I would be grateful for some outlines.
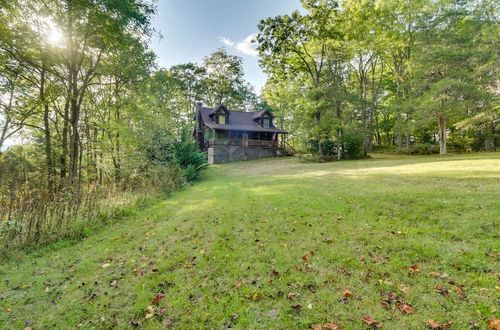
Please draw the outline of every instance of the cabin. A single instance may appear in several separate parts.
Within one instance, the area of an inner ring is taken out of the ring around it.
[[[267,157],[288,156],[293,154],[294,150],[286,141],[287,132],[276,127],[274,123],[274,118],[271,112],[265,110],[258,112],[247,112],[230,110],[222,104],[215,108],[203,107],[202,102],[197,102],[195,115],[196,127],[194,131],[194,136],[198,143],[200,149],[207,152],[208,164],[216,164],[244,160],[258,159]]]

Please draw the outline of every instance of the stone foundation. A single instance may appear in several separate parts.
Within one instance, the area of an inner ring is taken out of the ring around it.
[[[267,148],[249,147],[237,146],[217,146],[208,148],[208,164],[217,164],[237,161],[250,160],[265,158],[276,156],[276,153],[273,149]]]

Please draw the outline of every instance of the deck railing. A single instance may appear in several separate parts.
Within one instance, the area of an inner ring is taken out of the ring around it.
[[[243,146],[244,144],[244,140],[242,139],[234,139],[218,138],[214,138],[209,141],[209,146],[217,145],[238,146]],[[273,148],[278,146],[278,142],[277,141],[267,140],[258,140],[248,139],[247,142],[246,146],[253,147]]]

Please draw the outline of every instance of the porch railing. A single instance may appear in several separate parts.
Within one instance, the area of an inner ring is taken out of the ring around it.
[[[244,144],[244,140],[242,139],[233,139],[219,138],[215,138],[210,140],[209,141],[209,146],[217,145],[238,146],[243,146]],[[256,147],[273,148],[278,146],[278,142],[277,141],[267,140],[258,140],[248,139],[246,145],[250,147]]]

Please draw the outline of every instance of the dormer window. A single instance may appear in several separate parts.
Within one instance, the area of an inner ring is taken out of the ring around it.
[[[217,115],[217,124],[224,125],[226,125],[226,114],[224,113],[220,113],[218,114]]]
[[[213,110],[210,114],[210,116],[216,124],[223,125],[228,125],[229,123],[229,118],[230,114],[228,109],[223,105],[221,104],[220,106]]]
[[[262,127],[266,128],[270,128],[271,126],[271,119],[269,118],[263,118],[262,123]]]

